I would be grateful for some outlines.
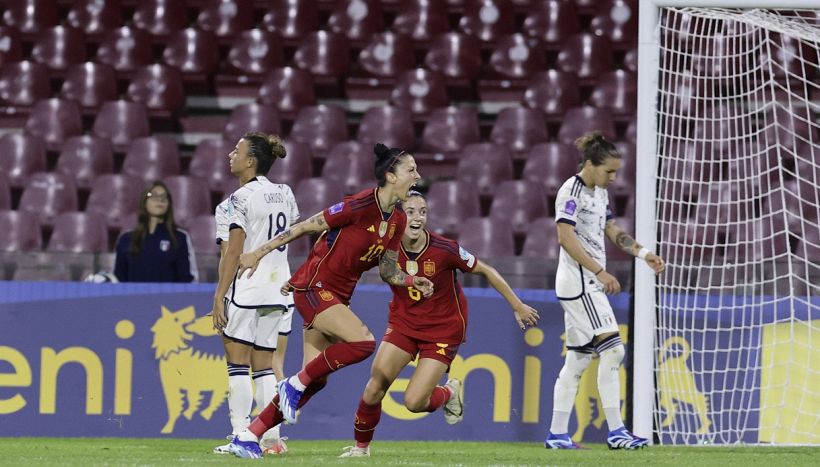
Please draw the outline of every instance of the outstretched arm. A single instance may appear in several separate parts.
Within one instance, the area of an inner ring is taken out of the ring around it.
[[[594,273],[596,277],[600,280],[606,293],[611,294],[620,292],[620,285],[615,277],[610,274],[594,259],[586,252],[578,239],[573,225],[558,221],[557,226],[559,243],[564,250],[583,267]]]
[[[419,290],[424,297],[429,297],[434,292],[432,282],[425,278],[417,276],[411,276],[406,274],[399,268],[398,261],[398,251],[394,250],[386,250],[380,259],[379,266],[379,270],[382,280],[392,285],[404,287],[413,287]]]
[[[623,251],[631,255],[644,259],[651,268],[659,275],[666,268],[663,259],[648,250],[641,245],[617,224],[614,220],[610,219],[606,224],[605,232],[610,241]]]
[[[275,236],[275,237],[252,252],[242,254],[239,259],[239,277],[249,268],[251,271],[248,276],[249,278],[256,269],[260,260],[270,252],[306,234],[321,232],[328,229],[328,225],[324,218],[323,212],[319,212],[305,221],[297,223],[290,228]]]
[[[510,305],[514,312],[516,322],[523,331],[527,325],[535,326],[540,316],[536,310],[522,302],[509,285],[496,269],[478,259],[472,273],[484,276],[492,287],[498,291],[507,301]]]

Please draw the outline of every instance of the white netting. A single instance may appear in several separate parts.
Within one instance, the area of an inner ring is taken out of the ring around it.
[[[660,69],[659,74],[657,224],[659,251],[670,267],[658,280],[655,429],[661,443],[690,444],[704,442],[739,443],[818,444],[820,440],[820,252],[818,188],[820,181],[820,43],[820,11],[798,11],[667,8],[660,10]]]

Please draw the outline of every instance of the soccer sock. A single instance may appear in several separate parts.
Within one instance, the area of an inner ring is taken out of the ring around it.
[[[256,406],[260,412],[267,406],[268,402],[272,400],[276,392],[276,377],[272,368],[268,368],[258,371],[254,371],[253,376],[255,387],[255,400]],[[277,425],[264,434],[264,438],[279,438],[279,426]]]
[[[237,434],[247,427],[249,422],[253,403],[253,391],[249,371],[251,366],[236,364],[227,362],[228,382],[228,405],[233,434]]]
[[[565,363],[560,372],[554,387],[553,411],[550,432],[554,434],[566,434],[568,430],[569,419],[577,392],[581,376],[589,364],[592,357],[591,353],[569,350],[566,356]]]
[[[277,393],[273,399],[257,417],[252,421],[248,427],[249,432],[253,433],[258,439],[267,431],[273,427],[279,425],[283,421],[283,417],[278,407],[279,403],[279,397]],[[312,382],[305,390],[299,402],[299,407],[304,406],[312,397],[326,386],[327,382],[326,377]]]
[[[450,388],[443,386],[436,386],[431,393],[428,405],[425,411],[428,412],[432,412],[440,408],[448,401],[452,394]]]
[[[599,355],[599,364],[597,381],[599,394],[610,432],[624,426],[620,411],[620,380],[619,369],[625,353],[620,337],[616,334],[600,343],[595,347]]]
[[[306,387],[313,381],[326,376],[335,371],[346,366],[357,363],[369,357],[375,350],[375,341],[371,340],[370,341],[348,342],[337,343],[330,346],[315,358],[306,364],[304,369],[296,375],[301,383]]]
[[[380,421],[381,411],[381,402],[373,405],[366,404],[362,399],[355,414],[354,429],[354,437],[356,441],[356,447],[362,448],[366,448],[373,439],[376,427]]]

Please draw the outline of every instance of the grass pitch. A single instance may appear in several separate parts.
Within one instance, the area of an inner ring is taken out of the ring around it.
[[[146,466],[267,464],[272,465],[481,465],[491,466],[568,465],[579,466],[596,465],[605,467],[645,465],[712,466],[816,466],[820,448],[808,447],[650,447],[641,451],[610,451],[603,445],[585,445],[588,449],[581,451],[551,451],[536,443],[452,442],[373,442],[370,459],[336,459],[344,446],[350,445],[350,441],[288,441],[290,452],[280,456],[272,456],[259,460],[247,460],[212,454],[211,450],[220,440],[88,438],[1,438],[0,443],[0,465],[43,466],[137,465]]]

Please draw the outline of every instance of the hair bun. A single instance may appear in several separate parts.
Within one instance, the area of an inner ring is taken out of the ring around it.
[[[381,143],[377,143],[374,147],[374,152],[379,159],[382,159],[390,156],[390,152],[391,152],[390,148],[385,145]]]

